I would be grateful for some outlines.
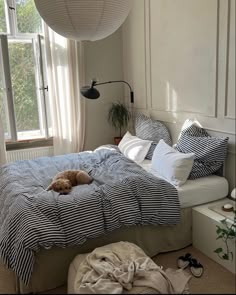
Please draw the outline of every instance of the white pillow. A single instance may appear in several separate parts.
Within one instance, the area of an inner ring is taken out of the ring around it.
[[[118,147],[123,154],[130,159],[136,162],[137,163],[141,163],[144,159],[146,156],[151,145],[152,141],[147,140],[143,140],[135,136],[132,136],[128,130],[125,135],[123,137],[118,146]]]
[[[156,171],[169,182],[176,186],[180,186],[185,183],[191,171],[193,165],[194,157],[195,157],[194,153],[182,153],[177,151],[165,143],[164,140],[160,140],[155,149],[153,154],[152,161],[151,165],[152,169]]]

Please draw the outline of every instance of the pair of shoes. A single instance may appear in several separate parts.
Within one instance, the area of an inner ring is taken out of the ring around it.
[[[199,263],[195,258],[194,259],[190,253],[186,253],[184,256],[180,256],[177,261],[177,263],[178,267],[184,269],[188,267],[189,265],[190,269],[190,273],[191,272],[193,276],[198,277],[198,278],[202,276],[204,269],[201,263]]]
[[[192,255],[190,253],[186,253],[184,256],[180,256],[177,261],[177,263],[178,267],[184,269],[188,267],[190,263],[191,258],[192,260]]]

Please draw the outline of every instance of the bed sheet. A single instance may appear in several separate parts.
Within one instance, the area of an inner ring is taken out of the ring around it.
[[[223,198],[228,195],[229,187],[228,182],[226,178],[215,175],[211,175],[209,176],[203,177],[193,180],[187,180],[185,184],[179,187],[175,187],[178,191],[180,203],[181,208],[191,207],[206,203],[215,201]],[[145,160],[139,165],[143,168],[148,172],[157,177],[164,178],[159,175],[158,172],[154,171],[151,167],[151,160]]]

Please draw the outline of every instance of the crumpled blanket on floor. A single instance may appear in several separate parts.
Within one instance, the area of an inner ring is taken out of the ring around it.
[[[74,286],[75,293],[80,294],[120,294],[135,287],[147,287],[154,289],[156,293],[165,294],[178,294],[187,293],[188,286],[188,282],[191,277],[181,269],[177,270],[169,269],[165,271],[154,263],[153,260],[146,255],[143,250],[136,245],[128,242],[118,242],[97,248],[85,257],[87,258],[82,262],[77,270]]]

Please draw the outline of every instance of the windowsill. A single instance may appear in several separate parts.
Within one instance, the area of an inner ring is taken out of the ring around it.
[[[23,149],[29,148],[33,148],[49,146],[53,146],[53,138],[51,137],[47,139],[41,139],[43,138],[38,139],[28,140],[23,140],[15,142],[7,142],[6,140],[6,149],[7,151]]]

